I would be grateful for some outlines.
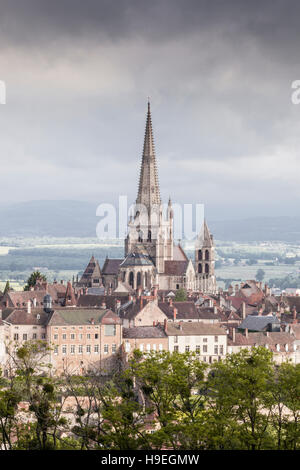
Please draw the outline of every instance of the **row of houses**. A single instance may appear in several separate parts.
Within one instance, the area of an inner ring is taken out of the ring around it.
[[[273,299],[258,285],[249,280],[239,291],[220,293],[212,296],[189,293],[186,301],[176,303],[174,292],[160,291],[155,287],[150,291],[106,292],[102,295],[74,289],[70,281],[67,285],[55,283],[51,285],[39,284],[31,291],[23,292],[7,292],[0,301],[2,306],[0,324],[0,360],[4,369],[9,357],[8,345],[18,345],[27,340],[44,340],[52,347],[48,358],[57,374],[67,369],[73,373],[81,373],[94,368],[108,372],[113,368],[121,367],[135,348],[144,353],[163,350],[183,352],[191,351],[198,355],[200,360],[210,363],[220,360],[230,353],[246,348],[257,346],[263,346],[273,351],[275,359],[279,362],[290,360],[295,363],[299,362],[300,336],[297,307],[293,306],[289,311],[284,303],[286,299]]]

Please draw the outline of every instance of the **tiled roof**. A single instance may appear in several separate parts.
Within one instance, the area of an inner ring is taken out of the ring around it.
[[[63,309],[55,309],[50,318],[48,324],[51,325],[79,325],[92,324],[93,321],[95,325],[96,324],[121,324],[119,317],[110,310],[108,309],[95,309],[73,308],[65,308]]]
[[[284,298],[283,296],[283,301],[285,301],[287,303],[291,311],[295,306],[298,314],[299,312],[300,314],[300,296],[285,296]]]
[[[297,340],[300,340],[300,324],[293,324],[295,325],[291,325],[291,329],[294,335]]]
[[[216,325],[207,324],[200,322],[181,322],[183,323],[175,322],[167,322],[167,330],[166,332],[168,336],[184,336],[189,335],[187,336],[210,335],[227,335],[226,330]]]
[[[131,301],[127,301],[128,305],[123,305],[119,311],[119,313],[120,317],[127,320],[131,320],[148,304],[149,300],[150,299],[142,299],[142,303],[138,298],[135,302]]]
[[[138,339],[149,338],[166,338],[167,336],[163,328],[159,326],[139,326],[137,327],[127,328],[123,328],[123,338],[134,338]]]
[[[5,306],[6,299],[8,302],[8,307],[23,307],[27,306],[27,302],[30,300],[32,304],[35,297],[38,306],[42,306],[44,297],[46,294],[50,294],[52,298],[53,303],[59,304],[58,303],[64,300],[66,292],[66,285],[58,284],[47,284],[47,288],[43,289],[39,288],[35,290],[25,291],[10,291],[6,294],[4,296],[1,301],[2,306]]]
[[[102,274],[106,274],[117,275],[119,267],[123,260],[124,259],[112,259],[106,258],[102,270]]]
[[[263,346],[268,345],[270,350],[277,351],[276,345],[280,345],[280,350],[284,352],[284,347],[287,343],[289,346],[289,351],[292,351],[292,347],[294,343],[294,337],[288,333],[282,332],[269,332],[268,335],[263,332],[256,332],[252,333],[248,333],[248,337],[247,337],[241,333],[236,333],[236,338],[234,343],[232,338],[228,337],[228,346]]]
[[[276,324],[280,325],[280,322],[277,317],[272,316],[274,315],[268,316],[256,316],[248,315],[239,326],[240,329],[246,329],[254,331],[263,331],[270,324]]]
[[[158,307],[166,314],[168,318],[173,319],[174,313],[174,306],[177,310],[177,319],[199,319],[199,314],[196,307],[194,302],[184,301],[182,302],[173,302],[171,307],[168,302],[158,302]]]
[[[180,261],[170,260],[169,261],[165,261],[165,268],[164,273],[165,275],[182,276],[186,273],[186,270],[189,262],[188,260],[184,261]]]
[[[199,319],[212,319],[218,321],[219,319],[219,318],[214,312],[214,308],[206,307],[199,307],[197,308]]]
[[[289,312],[291,313],[282,313],[280,318],[282,323],[293,323],[294,321],[293,313]],[[300,311],[298,314],[297,312],[296,318],[297,322],[300,322]]]
[[[178,261],[188,261],[188,259],[181,245],[174,245],[173,248],[173,260]]]
[[[149,266],[153,266],[153,264],[149,257],[149,256],[146,255],[141,253],[137,253],[133,252],[128,254],[125,259],[121,262],[120,267],[133,266],[145,266],[143,265]]]
[[[94,278],[100,279],[101,277],[101,272],[99,264],[97,260],[92,256],[80,280],[80,283],[84,284],[92,279],[96,279]]]
[[[112,310],[115,310],[116,305],[117,301],[120,301],[122,305],[128,301],[128,297],[123,295],[117,296],[119,295],[95,295],[89,294],[87,295],[82,295],[78,298],[77,302],[77,306],[80,307],[96,307],[100,308],[103,301],[106,305],[106,307]]]
[[[5,321],[15,325],[42,325],[40,326],[46,325],[48,318],[48,314],[42,309],[32,309],[32,313],[27,313],[27,310],[21,309],[14,309],[5,319]]]

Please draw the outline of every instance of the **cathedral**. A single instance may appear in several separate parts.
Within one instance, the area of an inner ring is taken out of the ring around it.
[[[188,258],[180,244],[175,242],[173,235],[173,212],[171,198],[168,202],[166,213],[164,213],[160,193],[157,166],[154,143],[150,105],[148,101],[148,107],[142,159],[138,189],[138,193],[133,212],[129,219],[127,235],[125,242],[125,259],[106,259],[101,273],[104,286],[119,291],[129,286],[133,289],[141,289],[150,291],[153,286],[157,286],[159,290],[175,290],[181,288],[192,291],[212,293],[216,292],[216,283],[214,271],[214,241],[205,221],[195,243],[195,255],[194,262]]]

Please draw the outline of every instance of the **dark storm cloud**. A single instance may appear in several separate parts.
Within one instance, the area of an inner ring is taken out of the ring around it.
[[[8,91],[8,104],[0,109],[0,124],[2,131],[0,153],[7,160],[0,176],[1,198],[12,200],[43,198],[90,199],[113,198],[116,192],[135,196],[143,133],[146,96],[151,95],[160,180],[163,194],[181,202],[203,201],[215,209],[216,216],[222,216],[226,206],[245,215],[245,202],[259,212],[296,210],[300,201],[297,176],[300,169],[298,150],[300,143],[300,107],[290,104],[291,82],[300,77],[299,53],[300,49],[299,23],[300,3],[296,1],[245,1],[155,0],[151,1],[73,0],[52,1],[38,0],[0,0],[0,79],[6,79]]]
[[[76,38],[81,35],[106,37],[115,40],[119,38],[140,35],[154,41],[158,41],[192,33],[199,30],[206,31],[220,30],[230,34],[247,34],[252,35],[259,39],[269,41],[271,45],[279,41],[298,40],[298,22],[300,6],[298,1],[274,0],[253,1],[229,0],[154,0],[150,2],[139,0],[121,0],[117,1],[105,0],[62,0],[58,1],[40,0],[1,0],[0,30],[3,39],[8,43],[31,43],[37,46],[47,40],[57,40],[62,37]]]

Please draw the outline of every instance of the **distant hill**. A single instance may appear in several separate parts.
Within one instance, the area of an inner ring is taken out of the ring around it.
[[[215,239],[226,241],[252,242],[267,241],[282,241],[287,242],[300,243],[300,217],[279,216],[275,217],[261,217],[242,219],[244,220],[209,221],[209,226],[211,231],[214,235]]]
[[[0,237],[27,237],[42,236],[65,237],[95,237],[97,224],[100,218],[96,216],[97,205],[89,202],[77,201],[45,201],[41,200],[15,204],[0,207]],[[300,217],[277,216],[279,217],[260,217],[237,220],[214,221],[208,219],[209,226],[216,240],[245,242],[258,241],[271,241],[300,242]]]
[[[5,207],[0,207],[0,236],[14,237],[19,236],[27,237],[42,236],[65,237],[96,237],[96,226],[99,220],[96,216],[96,205],[88,202],[76,201],[52,201],[40,200],[15,204]]]

